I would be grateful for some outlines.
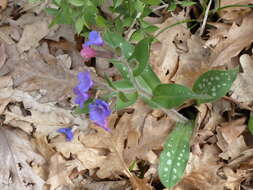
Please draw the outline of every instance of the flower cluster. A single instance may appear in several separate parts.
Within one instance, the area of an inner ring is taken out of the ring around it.
[[[91,31],[89,34],[88,41],[85,42],[82,46],[81,52],[80,53],[81,55],[84,59],[86,61],[90,60],[90,58],[92,58],[96,56],[96,51],[92,48],[90,47],[91,45],[102,46],[104,43],[102,38],[99,32],[95,31]]]
[[[110,131],[110,128],[108,128],[107,118],[110,116],[111,112],[108,103],[102,100],[98,99],[97,99],[90,104],[89,105],[89,116],[90,118],[93,122],[107,131]],[[84,108],[84,104],[89,98],[88,90],[92,87],[93,83],[91,79],[90,73],[87,71],[85,72],[81,72],[78,74],[78,78],[79,82],[75,88],[74,86],[73,92],[74,92],[76,96],[75,101],[76,104],[79,104],[80,108]],[[70,128],[61,128],[57,130],[57,132],[65,134],[66,137],[69,142],[73,139],[73,130]]]

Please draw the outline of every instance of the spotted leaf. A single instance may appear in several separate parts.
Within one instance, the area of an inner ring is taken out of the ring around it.
[[[204,103],[213,101],[218,99],[225,95],[229,90],[231,87],[233,82],[236,78],[238,72],[238,68],[236,69],[224,71],[220,70],[212,70],[207,72],[202,75],[196,80],[194,85],[193,87],[193,91],[198,94],[206,94],[210,96],[211,96],[211,98],[203,99],[198,99],[198,103]]]
[[[184,86],[177,84],[159,84],[153,91],[153,96],[152,100],[161,106],[164,107],[168,109],[179,106],[180,105],[184,103],[184,101],[191,99],[201,99],[209,97],[210,99],[210,96],[196,94],[190,89]]]
[[[190,123],[177,123],[175,129],[170,134],[167,139],[164,145],[164,149],[161,154],[160,157],[160,161],[158,170],[159,174],[159,177],[162,183],[165,187],[170,188],[174,186],[179,182],[183,175],[188,161],[189,157],[190,150],[189,145],[190,138],[193,130],[193,123],[189,122]]]

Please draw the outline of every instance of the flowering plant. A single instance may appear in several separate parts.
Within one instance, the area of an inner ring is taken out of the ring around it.
[[[238,69],[224,71],[220,70],[211,70],[201,75],[195,82],[191,89],[185,86],[177,84],[162,84],[161,82],[149,63],[150,46],[156,39],[155,37],[166,29],[161,29],[156,36],[151,35],[159,29],[143,19],[152,12],[152,6],[159,5],[163,1],[157,0],[148,0],[150,1],[139,0],[131,1],[113,0],[109,9],[113,14],[112,18],[101,15],[100,11],[103,1],[79,0],[53,0],[57,8],[47,8],[48,13],[55,16],[52,25],[56,23],[60,24],[65,23],[74,25],[77,33],[87,39],[82,46],[80,53],[86,63],[92,58],[100,57],[104,58],[116,68],[122,77],[117,80],[110,78],[105,74],[106,92],[107,96],[93,97],[90,91],[94,82],[89,71],[83,71],[78,74],[79,83],[74,87],[73,91],[76,96],[74,102],[78,105],[79,113],[88,113],[91,121],[108,132],[112,132],[108,124],[108,118],[112,112],[123,109],[135,103],[137,99],[141,99],[152,108],[156,109],[160,109],[173,119],[178,122],[176,128],[166,142],[160,161],[159,174],[163,184],[169,188],[175,185],[180,179],[186,166],[189,156],[190,149],[189,144],[193,128],[192,123],[175,109],[186,101],[193,100],[197,104],[215,101],[225,95],[229,90],[237,75]],[[188,1],[171,1],[170,5],[162,6],[174,10],[177,4],[183,7],[195,4]],[[66,135],[67,140],[73,140],[73,129],[67,128],[57,129],[57,131]],[[176,164],[171,162],[177,158],[181,158]],[[167,171],[177,171],[174,176],[168,176],[174,172]],[[185,156],[182,159],[179,155]],[[177,163],[178,168],[174,169]],[[99,30],[91,30],[95,28]]]

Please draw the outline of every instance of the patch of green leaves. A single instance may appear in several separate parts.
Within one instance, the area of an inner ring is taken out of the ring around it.
[[[174,186],[179,182],[183,175],[189,158],[190,149],[189,144],[193,129],[194,125],[191,121],[187,123],[177,123],[175,128],[169,135],[164,145],[164,149],[161,154],[160,157],[159,167],[158,169],[159,177],[162,183],[165,187],[170,188]]]

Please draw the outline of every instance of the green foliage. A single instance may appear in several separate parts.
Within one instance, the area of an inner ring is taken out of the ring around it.
[[[186,123],[177,123],[175,128],[170,134],[167,138],[167,139],[164,145],[164,149],[161,154],[160,157],[159,167],[158,169],[159,177],[162,183],[165,187],[170,188],[177,184],[183,176],[189,157],[190,150],[189,143],[192,133],[194,124],[190,122]]]
[[[238,72],[238,68],[236,69],[224,71],[220,70],[212,70],[205,73],[198,78],[195,82],[193,87],[193,91],[198,94],[205,94],[211,96],[210,98],[202,99],[198,99],[198,103],[204,103],[214,101],[220,98],[226,94],[229,90],[231,87],[233,82],[236,78]]]

